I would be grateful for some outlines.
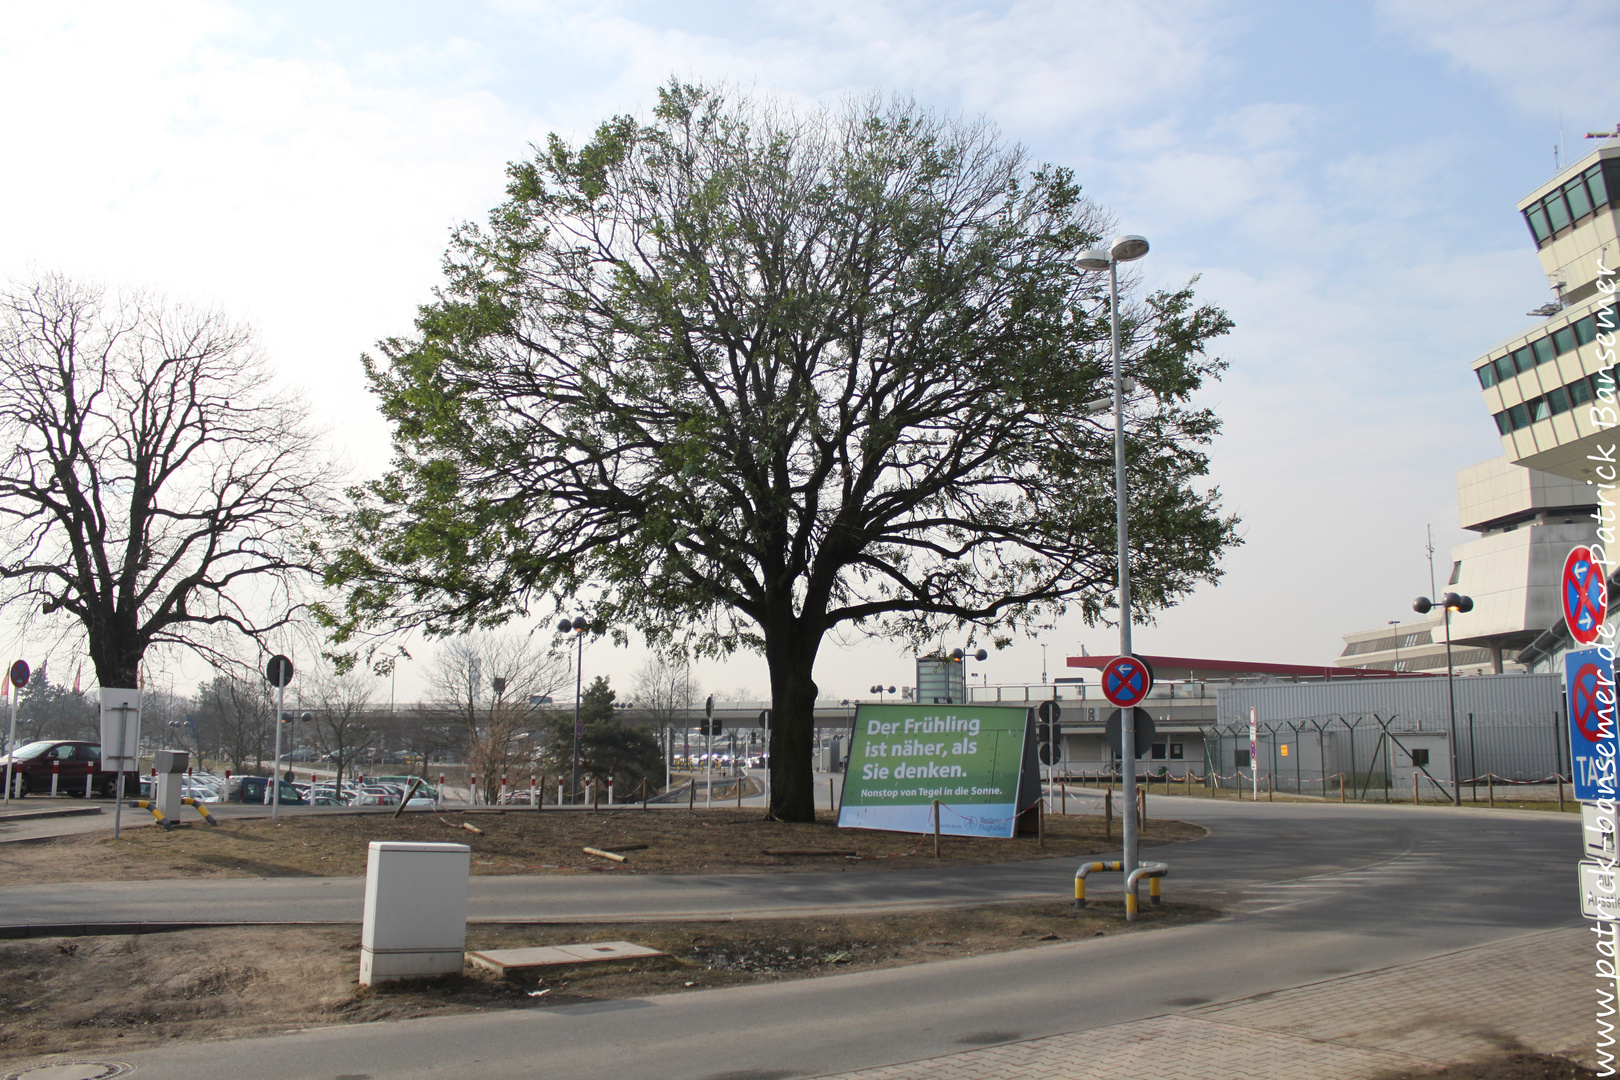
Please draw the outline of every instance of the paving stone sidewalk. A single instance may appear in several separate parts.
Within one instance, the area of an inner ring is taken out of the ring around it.
[[[1583,927],[1534,933],[1409,964],[1103,1028],[994,1046],[913,1062],[846,1073],[826,1080],[1090,1080],[1158,1080],[1170,1076],[1192,1080],[1231,1080],[1237,1068],[1246,1080],[1363,1080],[1381,1072],[1444,1065],[1504,1050],[1562,1053],[1590,1062],[1594,1052],[1596,992],[1594,935]]]

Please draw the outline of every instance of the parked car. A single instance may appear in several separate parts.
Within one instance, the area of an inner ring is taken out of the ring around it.
[[[371,783],[398,787],[402,793],[409,788],[412,781],[420,778],[409,776],[391,775],[377,777],[373,779]],[[436,789],[424,780],[419,783],[415,793],[431,799],[436,799],[437,795]]]
[[[102,773],[100,766],[101,755],[99,743],[67,740],[41,740],[18,747],[13,755],[0,756],[0,772],[8,759],[12,762],[14,797],[22,797],[32,792],[50,792],[53,770],[57,777],[58,791],[74,796],[84,796],[87,775],[95,791],[108,798],[116,795],[116,773]],[[133,789],[134,773],[126,781],[126,790]],[[0,776],[0,787],[5,782]]]
[[[231,777],[226,788],[222,801],[240,803],[265,805],[271,803],[270,788],[271,778],[259,776]],[[279,799],[280,805],[307,805],[306,801],[291,783],[280,781]]]

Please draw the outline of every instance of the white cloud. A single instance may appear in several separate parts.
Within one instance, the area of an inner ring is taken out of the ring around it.
[[[1588,113],[1605,128],[1620,117],[1603,117],[1600,111],[1620,104],[1615,74],[1615,58],[1620,55],[1620,12],[1611,0],[1571,0],[1528,4],[1513,0],[1430,0],[1424,4],[1405,0],[1380,0],[1377,11],[1381,25],[1448,59],[1455,68],[1468,71],[1494,86],[1522,112],[1550,118],[1560,106],[1571,120]]]

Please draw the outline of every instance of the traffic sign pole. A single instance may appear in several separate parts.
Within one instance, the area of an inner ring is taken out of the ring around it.
[[[5,782],[4,804],[9,805],[13,794],[15,741],[17,700],[23,687],[27,685],[30,673],[29,665],[25,661],[18,659],[11,667],[7,675],[7,680],[10,684],[9,700],[10,704],[10,718],[7,745],[7,760]]]
[[[10,704],[10,719],[7,746],[7,758],[5,782],[4,804],[9,806],[12,796],[14,782],[13,778],[14,758],[16,747],[15,742],[16,720],[16,702],[18,695],[15,691],[9,694]]]
[[[1257,708],[1251,705],[1249,725],[1251,765],[1253,788],[1253,801],[1258,801],[1258,766],[1257,743]]]

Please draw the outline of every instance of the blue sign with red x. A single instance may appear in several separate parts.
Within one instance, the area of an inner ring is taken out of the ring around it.
[[[1578,801],[1589,802],[1616,798],[1616,754],[1620,747],[1616,732],[1615,692],[1612,660],[1605,649],[1594,648],[1567,653],[1564,658],[1571,758],[1575,796]]]
[[[1566,559],[1563,570],[1560,589],[1564,618],[1571,635],[1579,644],[1590,644],[1595,641],[1606,616],[1607,601],[1605,576],[1602,568],[1595,560],[1591,549],[1583,545],[1572,549]]]
[[[1121,708],[1132,708],[1146,698],[1154,682],[1151,666],[1136,656],[1120,656],[1113,658],[1102,670],[1102,687],[1105,697],[1112,703]]]

